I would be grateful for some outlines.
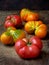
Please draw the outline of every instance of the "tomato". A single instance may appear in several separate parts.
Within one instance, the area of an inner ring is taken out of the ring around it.
[[[4,24],[5,28],[7,28],[13,26],[14,28],[14,23],[9,20],[7,20],[7,22],[6,20]]]
[[[36,28],[35,33],[35,35],[41,38],[42,38],[46,37],[47,31],[47,26],[45,24],[41,24],[40,26]]]
[[[16,26],[17,24],[17,26],[22,24],[22,22],[20,16],[16,15],[13,15],[11,18],[11,19],[14,23]]]
[[[23,58],[35,58],[39,56],[42,48],[43,46],[41,40],[36,36],[34,36],[30,38],[28,43],[27,41],[26,43],[26,40],[20,39],[15,43],[15,50],[20,57]],[[40,45],[41,45],[41,46],[40,47]]]
[[[16,28],[14,27],[9,27],[8,26],[7,31],[13,30],[16,30]]]
[[[17,40],[27,37],[26,36],[26,35],[24,31],[19,29],[15,29],[17,30],[11,30],[9,31],[14,40],[15,43]]]
[[[26,23],[24,27],[25,31],[29,33],[33,33],[34,29],[34,21],[30,22],[30,21]]]
[[[35,24],[35,28],[39,27],[42,23],[43,25],[43,23],[40,19],[39,21],[35,21],[34,26]]]
[[[14,15],[10,15],[6,17],[6,21],[9,20],[10,20],[10,23],[11,21],[14,25],[15,26],[17,27],[18,25],[18,27],[22,25],[22,21],[19,15],[12,14]]]
[[[41,50],[43,46],[42,44],[42,41],[38,38],[40,37],[34,36],[30,38],[30,42],[32,43],[32,41],[34,45],[37,45]]]
[[[10,20],[11,18],[11,16],[9,14],[6,18],[6,20]]]
[[[26,38],[21,39],[27,43],[29,40]]]
[[[24,17],[26,10],[25,8],[21,10],[20,13],[21,19],[24,20]]]
[[[27,9],[25,8],[24,8],[20,11],[20,16],[22,20],[26,21],[26,17],[29,15],[27,14],[31,12]]]
[[[46,37],[47,33],[47,26],[41,21],[29,21],[25,24],[24,28],[27,33],[36,33],[34,34],[40,38],[42,38]]]
[[[4,32],[3,34],[2,32],[1,38],[1,42],[6,45],[11,44],[13,44],[13,39],[11,35],[10,36],[9,32]]]
[[[28,9],[25,8],[21,10],[20,15],[22,20],[27,21],[35,21],[39,19],[39,14],[35,12],[33,12]]]
[[[38,13],[32,13],[28,14],[28,15],[26,19],[26,21],[36,21],[40,18],[39,17]]]

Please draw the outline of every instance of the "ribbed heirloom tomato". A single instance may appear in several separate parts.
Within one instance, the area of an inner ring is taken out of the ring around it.
[[[7,32],[2,33],[1,38],[1,42],[6,45],[10,44],[11,46],[13,43],[13,39],[9,32],[5,31]]]
[[[15,44],[15,50],[20,57],[23,58],[34,58],[38,57],[41,52],[41,48],[42,50],[43,45],[41,41],[37,36],[34,36],[30,38],[28,42],[27,39],[19,39]]]
[[[11,30],[9,31],[11,35],[13,38],[14,42],[16,42],[18,40],[26,37],[26,35],[24,31],[19,29],[15,29],[17,30]]]
[[[19,27],[23,24],[22,23],[20,16],[18,15],[12,14],[14,15],[10,15],[6,17],[5,24],[4,23],[5,27],[6,28],[7,28],[11,26],[12,26],[16,27],[14,26]]]
[[[38,36],[40,38],[44,38],[46,36],[47,32],[47,26],[41,21],[29,21],[25,24],[24,28],[27,33],[33,33],[34,32],[36,36]]]
[[[16,30],[16,28],[14,27],[9,27],[8,26],[7,31],[13,30]]]
[[[26,18],[26,21],[35,21],[39,19],[39,14],[37,13],[32,12],[31,14],[30,12]]]
[[[39,19],[39,14],[35,12],[33,12],[28,9],[25,8],[21,10],[20,13],[21,19],[25,21],[35,21]]]
[[[6,20],[4,24],[5,28],[11,27],[14,27],[15,26],[13,22],[9,20],[7,20],[7,22]]]

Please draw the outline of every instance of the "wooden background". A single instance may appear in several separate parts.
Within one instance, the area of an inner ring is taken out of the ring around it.
[[[45,10],[41,11],[35,11],[38,12],[40,14],[40,18],[43,22],[44,23],[47,25],[48,29],[48,31],[47,35],[43,40],[42,38],[43,46],[42,53],[41,54],[38,58],[34,59],[29,59],[31,60],[27,59],[29,60],[25,59],[22,59],[17,55],[15,51],[14,46],[7,46],[3,45],[0,41],[0,65],[49,65],[49,11],[43,11]],[[0,11],[0,35],[5,31],[4,24],[5,18],[7,15],[14,14],[19,14],[19,11]]]

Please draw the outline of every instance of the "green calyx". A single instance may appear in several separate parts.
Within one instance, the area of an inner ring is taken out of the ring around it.
[[[26,44],[29,46],[32,44],[29,42]]]

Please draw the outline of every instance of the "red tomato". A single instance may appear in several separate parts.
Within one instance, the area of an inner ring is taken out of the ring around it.
[[[6,17],[6,20],[10,20],[11,18],[11,16],[10,15]]]
[[[22,22],[20,16],[16,15],[13,15],[12,17],[12,21],[16,24],[14,25],[18,25],[22,24]]]
[[[34,36],[30,38],[30,42],[32,43],[32,41],[34,45],[37,45],[41,50],[43,46],[41,40],[36,36]]]
[[[38,37],[34,36],[30,38],[28,43],[27,40],[22,39],[18,40],[15,44],[15,49],[18,55],[22,58],[34,58],[38,57],[41,51],[42,47],[43,46],[41,41]],[[41,48],[40,46],[41,44]]]
[[[4,23],[5,28],[12,27],[14,27],[14,23],[9,20],[5,21],[5,25]]]
[[[16,15],[10,15],[6,17],[6,20],[9,20],[14,23],[15,26],[20,26],[22,23],[20,16]]]

